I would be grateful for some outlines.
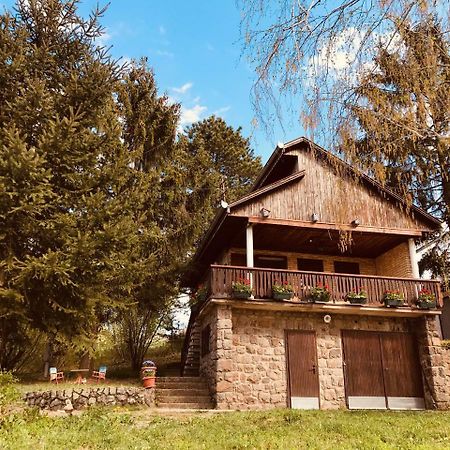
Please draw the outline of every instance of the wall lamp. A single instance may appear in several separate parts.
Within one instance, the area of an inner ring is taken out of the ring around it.
[[[260,211],[262,217],[264,218],[268,218],[270,215],[270,210],[266,209],[267,208],[262,208]]]

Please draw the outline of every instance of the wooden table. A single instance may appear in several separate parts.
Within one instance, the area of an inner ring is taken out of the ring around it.
[[[72,373],[76,373],[77,375],[77,377],[75,381],[76,384],[82,384],[83,382],[83,374],[90,371],[88,370],[90,369],[73,369],[69,371]]]

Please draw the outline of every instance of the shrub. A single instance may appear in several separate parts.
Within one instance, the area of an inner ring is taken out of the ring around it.
[[[19,390],[15,387],[18,380],[15,378],[11,372],[4,372],[0,371],[0,413],[4,407],[12,403],[20,398]]]

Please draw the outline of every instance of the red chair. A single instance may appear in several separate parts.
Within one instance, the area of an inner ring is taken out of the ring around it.
[[[97,383],[102,380],[102,381],[106,381],[106,375],[107,367],[105,366],[101,366],[98,371],[93,371],[92,376],[92,378],[96,380]]]

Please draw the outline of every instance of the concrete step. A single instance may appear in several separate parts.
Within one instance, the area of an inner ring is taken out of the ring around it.
[[[182,396],[160,396],[156,395],[156,402],[159,403],[211,403],[211,399],[209,395],[189,396],[184,395]]]
[[[157,407],[160,408],[186,409],[213,409],[213,407],[212,403],[189,402],[187,403],[157,402]]]

